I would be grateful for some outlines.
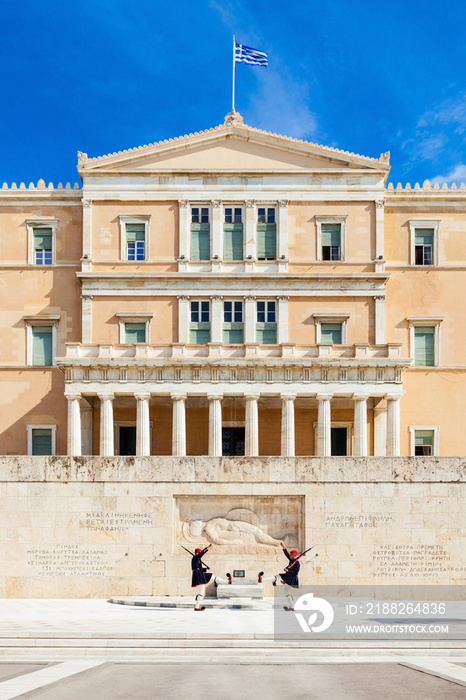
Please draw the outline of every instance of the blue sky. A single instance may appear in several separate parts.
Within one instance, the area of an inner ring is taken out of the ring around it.
[[[391,181],[414,182],[426,180],[466,181],[466,3],[441,3],[430,0],[393,0],[389,3],[365,0],[304,0],[286,3],[276,0],[62,0],[23,0],[15,5],[4,0],[0,4],[1,61],[0,120],[0,182],[77,181],[77,150],[96,156],[219,125],[231,107],[232,34],[240,42],[269,52],[269,68],[236,65],[236,107],[248,125],[372,156],[391,150]]]

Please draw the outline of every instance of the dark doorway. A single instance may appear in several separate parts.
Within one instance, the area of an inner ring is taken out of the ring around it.
[[[120,426],[119,431],[119,454],[123,456],[136,455],[136,426]]]
[[[347,456],[347,428],[335,428],[331,427],[331,456]]]
[[[244,456],[245,452],[245,427],[236,427],[234,428],[222,428],[222,452],[223,456]]]

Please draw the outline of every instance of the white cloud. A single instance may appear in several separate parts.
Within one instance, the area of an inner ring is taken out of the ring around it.
[[[446,182],[450,185],[453,181],[457,184],[464,182],[466,182],[466,164],[461,163],[456,165],[451,171],[444,176],[440,175],[431,178],[431,183],[434,184],[438,183],[440,185]]]
[[[244,111],[245,121],[253,126],[292,137],[308,139],[315,135],[317,128],[317,120],[315,115],[309,108],[307,104],[308,92],[307,86],[289,78],[273,70],[266,69],[258,75],[258,89],[250,98],[249,105]]]

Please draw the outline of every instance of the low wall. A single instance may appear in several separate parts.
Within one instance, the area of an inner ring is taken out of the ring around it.
[[[206,559],[217,574],[244,569],[246,578],[254,578],[259,570],[278,574],[285,562],[278,541],[296,550],[314,545],[319,558],[305,558],[300,579],[304,584],[464,584],[466,580],[466,549],[463,542],[466,529],[466,458],[309,458],[109,457],[0,457],[1,559],[0,594],[5,597],[105,597],[113,595],[190,595],[190,560],[182,545],[192,550],[196,545],[214,543]]]

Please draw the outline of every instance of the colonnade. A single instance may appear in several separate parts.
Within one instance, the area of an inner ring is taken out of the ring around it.
[[[316,395],[318,403],[318,415],[316,435],[316,456],[331,456],[331,408],[332,394],[322,393]],[[281,455],[285,457],[295,457],[295,406],[296,394],[281,394]],[[171,393],[173,417],[172,440],[172,456],[186,456],[186,407],[187,393]],[[136,455],[141,456],[150,456],[150,429],[149,406],[151,395],[148,391],[134,394],[137,404],[136,431]],[[102,393],[98,395],[100,400],[100,456],[114,456],[114,447],[113,403],[115,395],[111,393]],[[258,407],[260,393],[245,395],[245,456],[259,456],[259,420]],[[386,436],[385,455],[396,456],[400,455],[400,395],[385,395],[387,401],[386,422],[384,429]],[[368,395],[357,394],[353,396],[354,406],[354,439],[353,456],[364,456],[368,455],[367,411]],[[208,454],[215,457],[222,456],[222,394],[208,394],[209,410],[209,427]],[[82,453],[80,393],[68,393],[68,454],[78,456]],[[380,414],[376,419],[380,424]]]

